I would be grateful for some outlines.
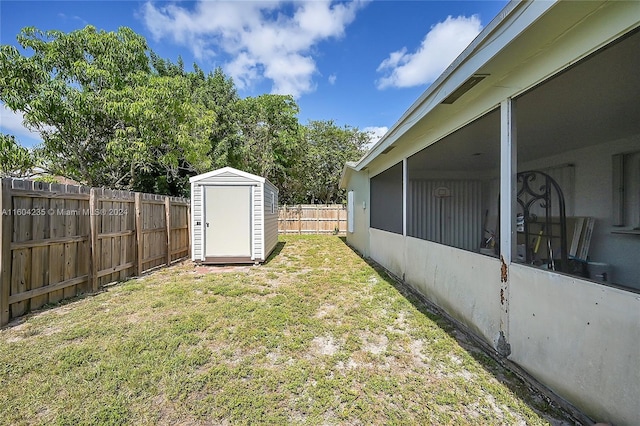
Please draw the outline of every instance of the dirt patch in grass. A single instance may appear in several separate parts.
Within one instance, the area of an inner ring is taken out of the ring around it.
[[[205,272],[188,261],[114,286],[99,294],[30,315],[0,333],[0,416],[6,424],[384,424],[571,424],[571,419],[487,356],[442,319],[410,300],[384,273],[367,264],[336,237],[289,236],[280,243],[276,254],[263,265]]]

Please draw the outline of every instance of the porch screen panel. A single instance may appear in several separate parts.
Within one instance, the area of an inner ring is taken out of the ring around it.
[[[402,215],[403,207],[403,172],[402,161],[383,172],[375,176],[370,179],[370,226],[374,228],[400,234],[403,232],[403,219]]]
[[[408,235],[414,237],[431,241],[471,251],[479,251],[482,234],[482,182],[474,180],[409,180],[409,212]]]
[[[564,197],[566,216],[574,216],[575,194],[575,167],[570,164],[535,169],[547,174],[556,181],[562,192]],[[534,205],[529,211],[539,217],[543,217],[545,213],[544,209],[538,205]],[[554,197],[553,201],[554,205],[553,213],[555,215],[559,214],[558,212],[557,199]]]

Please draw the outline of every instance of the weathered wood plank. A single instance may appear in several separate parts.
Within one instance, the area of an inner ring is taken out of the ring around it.
[[[101,277],[113,274],[127,269],[134,268],[135,265],[134,262],[129,262],[124,264],[112,267],[109,268],[98,272],[98,277]]]
[[[10,316],[9,299],[10,295],[12,266],[12,257],[11,242],[13,234],[13,219],[10,213],[13,208],[12,199],[12,187],[10,179],[2,179],[0,189],[0,220],[0,322],[0,326],[3,326],[9,322]]]
[[[171,201],[169,197],[165,197],[165,215],[166,237],[166,242],[165,246],[166,252],[166,261],[167,265],[171,265]]]
[[[33,246],[31,249],[31,290],[43,287],[48,285],[48,271],[49,246]],[[48,218],[44,215],[34,215],[32,218],[32,236],[33,240],[42,240],[48,237],[49,230],[48,225]],[[48,211],[49,207],[49,199],[45,198],[34,198],[32,201],[34,211]],[[48,302],[48,294],[43,295],[32,298],[30,302],[30,309],[37,309]]]
[[[65,200],[61,198],[51,198],[50,203],[51,214],[49,216],[50,240],[61,239],[60,243],[49,244],[49,285],[55,284],[64,281],[64,246],[67,242],[65,237],[64,219],[64,215],[57,214],[58,210],[64,210]],[[64,296],[64,292],[61,288],[49,293],[48,297],[50,303],[58,303]],[[64,185],[52,184],[52,190],[60,192],[64,191]]]
[[[40,239],[27,241],[23,242],[11,243],[10,248],[13,249],[20,249],[40,247],[49,246],[55,244],[78,243],[89,240],[89,237],[85,235],[81,235],[77,236],[63,237]],[[49,223],[45,215],[46,226],[48,229]]]
[[[188,204],[186,210],[187,233],[186,237],[187,239],[188,253],[187,255],[190,259],[192,256],[191,246],[190,242],[192,229],[192,225],[191,220],[192,222],[191,213],[191,204]]]
[[[12,250],[12,262],[11,295],[16,294],[30,290],[31,254],[31,249],[23,249],[19,250]],[[32,216],[23,213],[32,209],[32,198],[23,196],[17,197],[14,196],[13,201],[14,210],[13,221],[13,241],[18,242],[28,241],[32,239]],[[23,301],[15,304],[11,305],[11,317],[21,316],[29,310],[28,302]],[[32,187],[32,182],[21,182],[27,189]]]
[[[135,219],[136,241],[136,263],[135,274],[138,275],[142,274],[143,270],[142,268],[143,258],[143,231],[142,210],[141,193],[135,193]]]
[[[73,242],[64,244],[64,258],[65,265],[63,279],[65,281],[69,280],[77,276],[77,242]],[[65,215],[65,237],[73,236],[77,236],[78,220],[78,215]],[[77,290],[76,286],[64,287],[63,294],[63,298],[69,298],[77,295]],[[65,202],[66,211],[77,211],[79,205],[78,200],[71,200],[67,199]]]
[[[163,226],[157,227],[155,228],[145,229],[141,232],[144,234],[161,233],[166,233],[166,228],[163,224]]]
[[[77,253],[77,263],[78,261],[77,272],[78,276],[88,275],[90,271],[91,254],[90,241],[90,214],[84,214],[77,219],[79,219],[77,232],[79,237],[82,237],[82,240],[77,241],[78,252]],[[78,291],[86,293],[91,291],[89,279],[87,279],[78,285]],[[81,209],[89,210],[89,200],[83,200],[79,202]]]
[[[101,245],[100,262],[99,271],[110,268],[113,264],[113,239],[109,239],[107,240],[101,240],[100,245]],[[101,198],[99,207],[100,211],[100,219],[101,227],[99,233],[109,233],[113,231],[112,217],[102,213],[107,211],[112,208],[113,203],[109,201],[106,201]],[[99,277],[99,283],[100,287],[113,281],[110,276]],[[106,197],[111,196],[107,192]]]
[[[13,295],[9,299],[9,303],[18,303],[47,293],[53,291],[61,291],[65,288],[71,286],[75,286],[84,282],[88,281],[88,275],[84,275],[66,281],[62,281],[48,286]]]
[[[184,253],[189,251],[189,247],[180,247],[182,248],[178,248],[171,251],[171,254],[172,256],[177,254]],[[177,260],[176,258],[175,260]]]
[[[12,191],[15,196],[34,198],[61,199],[87,200],[89,197],[89,195],[80,193],[81,194],[70,194],[64,191],[36,191],[29,189],[14,188]]]
[[[30,274],[31,270],[30,265],[31,262],[30,257],[31,253],[29,249],[13,250],[12,258],[11,295],[22,293],[29,291],[28,284],[30,280]],[[29,310],[28,302],[24,301],[21,301],[10,305],[11,315],[13,317],[21,316]]]
[[[120,237],[131,236],[135,234],[135,230],[125,230],[121,231],[113,232],[100,234],[96,237],[99,239],[118,237]]]
[[[89,203],[92,214],[90,216],[90,271],[89,275],[90,279],[90,291],[94,292],[94,293],[98,291],[98,279],[97,275],[98,267],[98,235],[98,217],[95,213],[98,207],[98,192],[97,188],[92,188],[90,194],[90,199]]]
[[[159,254],[152,257],[146,258],[143,261],[143,263],[152,263],[158,260],[165,258],[165,254],[163,253]],[[144,270],[149,269],[150,269],[158,265],[153,265],[155,266],[149,266]]]

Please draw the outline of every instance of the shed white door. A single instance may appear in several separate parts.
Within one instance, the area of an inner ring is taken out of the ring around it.
[[[251,257],[251,186],[205,186],[205,257]]]

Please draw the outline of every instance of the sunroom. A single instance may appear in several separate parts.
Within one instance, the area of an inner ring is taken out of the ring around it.
[[[516,192],[512,198],[511,226],[513,234],[512,260],[529,266],[577,276],[602,283],[640,292],[640,135],[640,31],[635,31],[602,48],[560,73],[512,99],[509,111],[514,118],[512,148],[516,159],[515,166],[510,172],[516,175]],[[496,108],[407,158],[407,181],[406,234],[410,236],[492,256],[500,255],[500,215],[501,129],[500,108]],[[372,178],[372,228],[385,229],[385,224],[378,224],[375,202],[376,182],[394,173],[392,168]],[[395,175],[402,178],[402,172],[395,171]],[[394,219],[385,213],[386,220]]]
[[[348,243],[415,289],[505,357],[596,420],[628,425],[640,423],[637,400],[640,389],[640,202],[640,68],[640,2],[527,2],[513,1],[503,11],[409,109],[374,148],[359,161],[345,165],[341,185],[348,190]]]

